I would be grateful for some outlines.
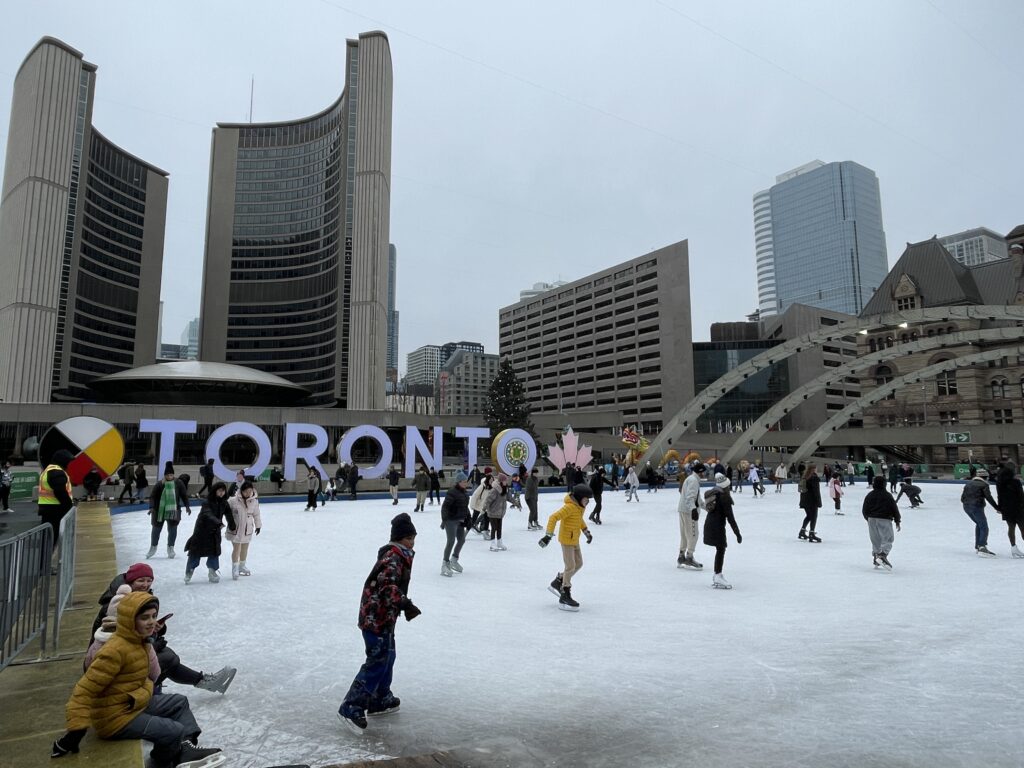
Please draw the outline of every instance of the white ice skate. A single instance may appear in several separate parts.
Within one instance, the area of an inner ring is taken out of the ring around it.
[[[146,556],[146,560],[151,558],[155,555],[156,551],[156,546],[151,546],[147,552]]]
[[[463,568],[456,557],[452,557],[449,563],[451,570],[455,573],[463,573]]]
[[[167,551],[167,558],[172,560],[175,556],[175,551],[173,546],[169,545],[168,544]]]
[[[715,574],[713,578],[712,587],[718,589],[732,589],[732,585],[726,580],[722,574]]]
[[[194,571],[188,568],[185,573],[184,582],[185,584],[189,584],[192,578]]]
[[[1015,545],[1011,547],[1011,556],[1014,558],[1024,558],[1024,553]]]
[[[450,565],[450,561],[443,561],[440,574],[445,577],[452,577],[453,571]]]
[[[246,566],[246,561],[239,561],[239,567],[238,571],[240,576],[250,576],[251,572]]]

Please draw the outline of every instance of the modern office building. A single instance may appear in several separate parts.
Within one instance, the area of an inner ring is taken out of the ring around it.
[[[461,350],[483,354],[484,352],[484,345],[476,342],[462,341],[457,342],[451,342],[441,345],[441,353],[440,358],[442,367],[446,364],[456,352]]]
[[[185,349],[185,359],[189,359],[194,360],[198,358],[200,319],[196,318],[188,322],[181,335],[180,343]]]
[[[983,227],[979,227],[948,236],[938,237],[939,241],[952,257],[958,262],[969,267],[1009,257],[1006,238],[991,230]]]
[[[484,346],[480,343],[464,341],[450,342],[443,345],[425,345],[407,354],[407,366],[405,382],[408,386],[425,386],[434,387],[439,373],[448,360],[458,351],[463,350],[469,352],[484,353]]]
[[[500,359],[498,355],[460,349],[452,354],[442,367],[437,377],[437,413],[444,415],[459,415],[482,414],[491,383],[497,375]]]
[[[728,433],[741,432],[751,425],[758,417],[790,391],[787,361],[781,361],[749,377],[711,406],[696,419],[695,432]],[[779,340],[756,339],[698,342],[693,343],[693,373],[695,394],[699,394],[719,378],[742,363],[781,343]],[[757,323],[737,323],[732,325],[752,325],[756,327]]]
[[[87,384],[97,377],[155,362],[168,181],[166,173],[118,147],[91,125],[97,67],[83,60],[83,55],[60,40],[44,37],[28,54],[15,76],[0,212],[0,356],[0,399],[6,402],[44,402],[93,398]]]
[[[499,357],[510,359],[534,412],[557,412],[595,408],[619,409],[627,425],[636,425],[647,434],[653,434],[693,397],[693,353],[691,329],[688,242],[682,241],[566,284],[555,290],[499,309]]]
[[[268,124],[220,124],[213,130],[203,292],[200,354],[204,361],[233,363],[272,373],[312,390],[311,403],[354,409],[383,409],[387,359],[389,226],[391,162],[392,66],[388,39],[382,32],[369,32],[347,41],[345,85],[341,96],[325,110],[308,118]]]
[[[394,382],[397,377],[399,337],[399,313],[396,307],[397,269],[397,249],[393,244],[389,244],[388,269],[387,316],[388,320],[387,339],[386,366],[389,381]]]
[[[888,268],[878,180],[873,171],[851,161],[827,163],[814,161],[777,177],[777,184],[754,195],[754,213],[760,317],[783,313],[793,303],[857,315],[888,273]]]

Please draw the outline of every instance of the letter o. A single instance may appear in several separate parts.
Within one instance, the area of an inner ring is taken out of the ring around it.
[[[377,442],[381,449],[382,456],[378,463],[364,472],[360,472],[361,476],[370,479],[383,477],[392,461],[393,451],[390,439],[384,430],[379,427],[371,425],[361,425],[346,431],[338,446],[338,454],[339,462],[353,463],[351,451],[355,443],[363,437],[369,438]]]
[[[216,478],[226,481],[234,480],[235,472],[226,467],[221,461],[220,452],[223,444],[228,438],[239,435],[247,437],[253,441],[257,448],[257,455],[254,461],[250,466],[248,474],[259,476],[267,468],[272,450],[269,438],[264,431],[254,424],[246,422],[232,422],[216,429],[211,435],[207,442],[205,452],[206,460],[214,459],[213,471]]]
[[[497,435],[492,443],[492,461],[507,475],[517,474],[519,463],[523,464],[529,472],[537,461],[538,455],[536,444],[531,435],[523,429],[515,428],[503,430]]]

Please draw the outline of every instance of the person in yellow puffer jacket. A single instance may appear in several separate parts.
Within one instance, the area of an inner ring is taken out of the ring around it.
[[[549,591],[559,596],[559,609],[570,611],[579,611],[579,603],[571,597],[571,579],[583,566],[582,552],[579,545],[581,534],[586,537],[588,545],[593,538],[584,521],[584,510],[594,493],[588,485],[581,483],[573,487],[571,493],[566,495],[563,506],[549,517],[544,536],[539,542],[540,547],[546,547],[550,542],[554,534],[556,524],[559,524],[558,540],[562,547],[564,570],[558,573],[549,586]]]
[[[61,757],[71,752],[78,753],[81,740],[89,727],[94,727],[101,738],[119,740],[144,738],[153,743],[152,764],[155,768],[186,765],[205,760],[204,765],[211,766],[221,764],[208,759],[220,753],[220,749],[202,749],[195,744],[200,730],[190,710],[187,697],[177,694],[154,694],[150,671],[149,654],[145,644],[155,631],[159,606],[157,598],[145,591],[126,594],[117,608],[117,627],[114,635],[103,646],[76,685],[66,707],[66,733],[52,744],[51,757]]]

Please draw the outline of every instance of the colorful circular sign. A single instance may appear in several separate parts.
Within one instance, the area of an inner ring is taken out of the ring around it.
[[[520,465],[525,465],[528,470],[533,466],[537,459],[537,453],[536,446],[530,435],[522,429],[507,429],[498,433],[492,442],[491,454],[493,462],[503,471],[510,475],[516,473]]]
[[[56,451],[63,449],[69,451],[74,458],[67,468],[67,473],[73,485],[81,485],[87,473],[95,466],[103,479],[113,474],[124,461],[125,445],[123,438],[115,427],[100,419],[88,415],[67,419],[53,426],[44,434],[39,447],[39,455],[41,467],[49,463]]]

